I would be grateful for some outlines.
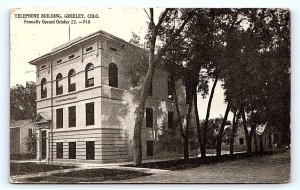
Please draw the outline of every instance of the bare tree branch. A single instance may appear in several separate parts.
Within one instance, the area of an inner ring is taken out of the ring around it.
[[[151,22],[151,20],[150,15],[148,13],[145,8],[143,9],[146,14],[148,17]]]
[[[195,13],[195,11],[192,11],[188,17],[176,31],[172,36],[169,41],[169,42],[166,43],[160,50],[157,54],[157,56],[155,60],[155,62],[157,62],[167,50],[169,47],[173,45],[179,43],[177,42],[182,40],[176,40],[175,42],[175,38],[179,35],[186,25],[190,20],[191,19],[194,17]]]
[[[161,15],[157,24],[155,28],[156,32],[155,30],[156,33],[160,28],[162,24],[162,23],[164,20],[168,12],[172,10],[169,8],[168,8],[166,9],[165,10]]]

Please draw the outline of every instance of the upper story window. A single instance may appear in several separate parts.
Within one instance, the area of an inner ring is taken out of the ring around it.
[[[112,47],[110,47],[110,50],[116,52],[117,52],[117,49]]]
[[[77,90],[76,89],[75,74],[76,74],[74,69],[71,69],[68,74],[68,92],[72,92]]]
[[[46,69],[47,65],[45,64],[43,65],[41,65],[40,67],[41,71],[42,69]]]
[[[153,128],[153,109],[151,108],[146,108],[146,128]]]
[[[86,47],[86,52],[88,52],[94,49],[92,48],[94,47],[88,47],[87,49]]]
[[[168,127],[169,129],[173,129],[174,127],[174,112],[168,111]]]
[[[47,97],[47,89],[46,85],[47,81],[44,77],[41,81],[41,99],[42,99]]]
[[[94,73],[93,75],[94,65],[91,63],[87,64],[87,65],[85,69],[85,86],[88,87],[94,86]]]
[[[69,59],[71,59],[75,57],[75,55],[73,54],[69,56]]]
[[[61,73],[59,73],[58,75],[57,73],[56,80],[56,95],[64,94],[63,93],[63,88],[62,81],[63,77]]]
[[[148,96],[152,96],[153,92],[153,89],[152,80],[149,85],[147,94]]]
[[[171,77],[168,77],[168,100],[172,100],[173,102],[174,98],[174,92],[175,86],[173,81],[173,77],[169,76]]]
[[[116,64],[112,63],[111,64],[110,62],[108,71],[109,79],[109,86],[113,87],[118,88],[118,68]]]
[[[94,125],[94,103],[92,102],[90,103],[86,103],[86,126],[90,125]]]
[[[56,128],[63,128],[63,108],[58,108],[60,109],[56,109]]]
[[[72,106],[68,108],[69,112],[69,127],[76,127],[76,106]]]

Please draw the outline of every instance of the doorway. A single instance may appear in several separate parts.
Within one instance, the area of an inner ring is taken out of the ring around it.
[[[41,150],[42,154],[42,159],[46,159],[47,147],[47,142],[46,131],[41,131],[42,133],[42,147],[41,145],[42,152]]]

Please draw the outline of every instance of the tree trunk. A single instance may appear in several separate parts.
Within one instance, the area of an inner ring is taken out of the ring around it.
[[[195,117],[196,121],[197,133],[198,139],[199,149],[201,150],[205,148],[203,148],[202,137],[202,132],[201,128],[200,123],[198,112],[197,101],[197,89],[196,91],[197,86],[195,87],[194,96],[194,105]],[[202,158],[202,155],[201,156]]]
[[[172,77],[172,86],[174,94],[175,107],[176,109],[177,115],[180,131],[181,137],[182,135],[183,143],[184,155],[184,159],[189,159],[188,158],[188,150],[186,152],[186,149],[188,149],[188,145],[186,147],[186,135],[185,135],[181,119],[179,106],[178,101],[176,87],[175,82]],[[186,157],[187,155],[187,158]]]
[[[233,144],[231,136],[232,137],[233,130],[236,120],[236,114],[237,110],[234,110],[233,115],[232,125],[230,138],[229,142],[230,140],[229,144],[230,142],[230,155],[232,150],[233,153]]]
[[[145,107],[147,94],[150,83],[152,80],[155,70],[155,68],[158,63],[167,50],[169,48],[173,45],[175,45],[181,40],[176,40],[180,33],[184,28],[191,18],[195,15],[195,11],[191,12],[188,17],[175,32],[171,37],[169,41],[162,47],[155,57],[154,56],[156,41],[158,31],[161,27],[162,23],[170,10],[171,9],[166,9],[159,18],[157,25],[155,25],[154,21],[154,17],[153,8],[150,8],[150,20],[149,27],[151,35],[150,36],[150,48],[148,64],[149,65],[145,79],[142,86],[141,93],[138,106],[136,110],[136,115],[135,122],[133,139],[134,155],[134,165],[140,165],[142,162],[142,146],[141,133],[142,125],[144,117]]]
[[[190,93],[189,92],[190,96],[187,96],[188,109],[186,121],[185,137],[184,148],[184,158],[185,160],[189,159],[189,131],[191,123],[191,113],[193,102],[193,95],[194,94]]]
[[[249,138],[250,144],[251,144],[251,148],[250,151],[252,151],[252,140],[254,137],[254,142],[255,152],[257,150],[257,146],[256,143],[257,145],[256,136],[256,124],[252,124],[251,127]]]
[[[263,155],[264,149],[263,136],[264,135],[260,135],[259,137],[260,143],[260,155]]]
[[[153,54],[150,54],[149,59],[149,68],[145,79],[143,83],[143,87],[142,87],[140,99],[139,104],[136,110],[136,114],[137,114],[135,122],[134,133],[133,143],[134,147],[134,165],[140,165],[142,162],[142,146],[141,133],[142,125],[144,117],[145,108],[147,93],[149,86],[154,74],[155,68],[153,64]]]
[[[236,119],[233,124],[231,136],[230,141],[230,155],[233,155],[234,147],[235,136],[237,132],[238,127],[238,123],[241,115],[241,111],[239,111],[236,117]]]
[[[228,103],[225,113],[222,123],[220,127],[220,128],[217,139],[217,156],[221,156],[221,152],[222,140],[223,135],[225,126],[227,121],[227,119],[230,109],[230,103]]]
[[[244,110],[240,110],[242,111],[242,115],[243,127],[245,136],[247,151],[247,153],[251,153],[251,147],[252,149],[251,145],[251,141],[247,126],[246,118],[245,116],[245,112]]]
[[[149,61],[148,59],[149,65],[145,79],[142,86],[141,93],[138,106],[136,110],[136,118],[135,123],[133,140],[134,152],[134,165],[140,165],[142,162],[142,145],[141,132],[145,109],[146,100],[148,89],[153,77],[155,70],[154,55],[157,34],[153,20],[153,9],[150,9],[151,17],[150,24],[151,36],[150,40],[150,44]]]
[[[203,139],[202,146],[203,146],[201,150],[201,157],[206,157],[206,150],[207,138],[208,122],[210,113],[211,105],[214,94],[215,88],[218,80],[218,76],[217,75],[213,85],[210,95],[208,103],[206,115],[203,131]]]
[[[257,143],[258,145],[257,140],[257,136],[258,135],[254,134],[254,139],[255,151],[257,154],[258,150],[258,146]]]

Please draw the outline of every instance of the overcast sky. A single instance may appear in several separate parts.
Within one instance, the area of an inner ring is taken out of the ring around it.
[[[35,81],[35,66],[30,65],[28,62],[42,55],[50,52],[54,48],[69,41],[69,25],[65,24],[24,24],[24,19],[15,18],[15,14],[28,14],[32,13],[39,14],[61,14],[62,16],[69,13],[76,14],[98,14],[100,19],[90,19],[91,24],[79,24],[70,26],[71,31],[70,33],[71,40],[76,38],[85,36],[96,31],[103,30],[127,41],[132,37],[132,31],[142,37],[145,35],[147,28],[147,24],[148,18],[143,9],[119,9],[115,8],[111,9],[57,9],[19,9],[12,12],[10,26],[11,45],[10,58],[11,65],[10,86],[14,86],[17,84],[25,85],[26,81]],[[219,82],[216,89],[212,105],[211,118],[217,117],[224,114],[226,107],[224,100],[223,91]],[[205,118],[207,103],[207,98],[203,99],[199,95],[198,100],[199,114],[201,119]],[[154,13],[156,21],[161,9],[156,9]],[[27,19],[31,21],[36,19]],[[210,82],[210,88],[212,85]]]

